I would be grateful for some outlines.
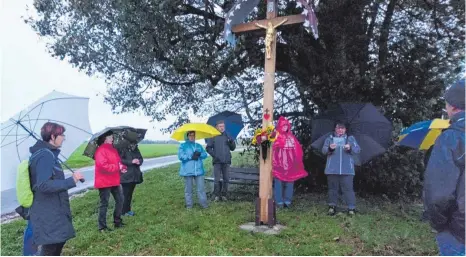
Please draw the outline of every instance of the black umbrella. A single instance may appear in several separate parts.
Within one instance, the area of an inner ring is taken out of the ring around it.
[[[113,134],[114,141],[113,142],[114,147],[118,149],[123,149],[127,147],[132,144],[136,144],[140,142],[144,139],[147,129],[143,129],[135,128],[127,126],[119,126],[117,127],[108,127],[99,132],[94,134],[89,141],[88,145],[87,145],[83,155],[94,159],[94,155],[99,145],[99,138],[106,135],[110,132]]]
[[[313,120],[312,137],[312,142],[311,146],[319,151],[322,149],[325,140],[334,130],[334,125],[336,121],[346,122],[349,126],[347,133],[355,137],[361,148],[361,152],[359,158],[360,163],[363,164],[377,156],[384,153],[389,146],[391,141],[393,128],[392,123],[376,109],[376,107],[370,103],[340,103],[330,108],[321,115],[317,117]]]

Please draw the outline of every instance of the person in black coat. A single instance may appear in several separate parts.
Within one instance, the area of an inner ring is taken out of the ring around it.
[[[213,164],[214,184],[214,201],[219,201],[221,198],[223,201],[227,201],[227,197],[229,178],[229,172],[232,158],[231,151],[234,151],[236,147],[235,141],[230,137],[226,131],[225,124],[223,120],[217,121],[216,129],[222,134],[209,139],[207,143],[206,150],[212,157]],[[220,178],[223,178],[221,183]]]
[[[30,164],[31,183],[34,196],[33,203],[29,210],[30,225],[32,225],[33,237],[33,244],[42,246],[39,255],[52,256],[59,256],[66,242],[75,236],[75,231],[72,222],[72,217],[69,200],[68,190],[76,186],[76,183],[84,177],[77,171],[70,177],[65,179],[64,173],[58,160],[59,150],[65,138],[65,128],[59,124],[48,122],[41,128],[41,134],[42,140],[37,142],[30,150],[31,154],[37,153],[37,157],[32,160]]]
[[[133,144],[126,148],[120,152],[120,155],[122,163],[127,166],[127,172],[121,175],[121,179],[120,179],[123,190],[124,200],[122,214],[129,216],[134,216],[134,213],[131,208],[131,205],[133,193],[137,184],[143,183],[143,175],[140,168],[143,162],[143,159],[137,144]]]

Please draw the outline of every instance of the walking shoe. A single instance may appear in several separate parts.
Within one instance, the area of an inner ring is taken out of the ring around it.
[[[114,231],[113,230],[107,227],[103,227],[105,228],[101,228],[100,227],[99,232],[103,233],[108,232]]]
[[[215,195],[214,202],[216,202],[220,201],[220,197],[216,196]]]
[[[277,209],[281,209],[284,208],[284,204],[283,203],[279,203],[277,204],[276,205]]]
[[[284,206],[286,208],[291,208],[291,203],[285,203]]]
[[[123,215],[125,216],[133,216],[136,214],[132,211],[128,211],[128,212]]]
[[[328,215],[330,216],[334,216],[336,214],[336,210],[335,206],[330,206],[328,210]]]
[[[125,226],[126,225],[122,222],[117,222],[119,223],[114,223],[114,227],[117,228],[121,228]]]
[[[228,200],[226,196],[223,196],[221,197],[222,201],[227,201]]]
[[[350,216],[354,216],[356,212],[356,210],[354,209],[348,209],[348,215]]]

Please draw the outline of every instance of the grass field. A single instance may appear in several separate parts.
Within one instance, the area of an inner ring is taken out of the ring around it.
[[[152,158],[170,155],[177,154],[177,152],[179,145],[175,144],[140,144],[139,147],[141,153],[144,158]],[[65,163],[72,168],[78,168],[83,167],[90,166],[94,165],[94,160],[82,155],[86,147],[87,143],[85,143],[78,148],[70,157]]]
[[[237,226],[254,220],[254,200],[258,187],[234,187],[230,202],[210,203],[210,207],[204,210],[197,206],[191,210],[186,210],[184,206],[183,181],[178,175],[178,165],[173,165],[168,167],[154,170],[145,175],[145,182],[136,188],[133,206],[136,216],[124,218],[127,227],[105,234],[100,234],[97,230],[97,217],[98,193],[93,191],[71,201],[77,237],[69,241],[64,248],[64,255],[434,255],[438,255],[433,236],[428,225],[419,221],[420,207],[413,205],[406,205],[401,209],[399,204],[392,204],[378,198],[366,199],[358,199],[359,214],[352,218],[342,214],[332,217],[326,215],[325,195],[309,193],[295,196],[293,208],[279,211],[277,215],[278,221],[288,227],[280,235],[276,236],[254,234],[240,230]],[[1,225],[2,255],[20,255],[25,222],[21,221]],[[236,153],[232,164],[248,166],[251,161],[240,158]],[[210,158],[204,162],[206,168],[210,174]],[[107,221],[111,223],[111,210]],[[211,189],[211,185],[207,183],[208,193]]]

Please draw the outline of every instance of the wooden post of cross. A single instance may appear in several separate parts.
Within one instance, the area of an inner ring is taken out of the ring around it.
[[[262,29],[266,30],[265,68],[264,83],[263,113],[270,113],[269,121],[263,117],[262,127],[264,128],[273,121],[274,90],[276,57],[276,26],[300,23],[305,22],[305,18],[302,14],[277,17],[277,9],[276,0],[267,0],[267,12],[266,19],[262,20],[254,21],[237,25],[232,28],[232,32],[238,33]],[[274,226],[276,221],[275,216],[275,207],[272,196],[272,149],[270,148],[265,161],[260,160],[260,172],[259,197],[256,208],[256,225],[265,224],[270,226]]]

